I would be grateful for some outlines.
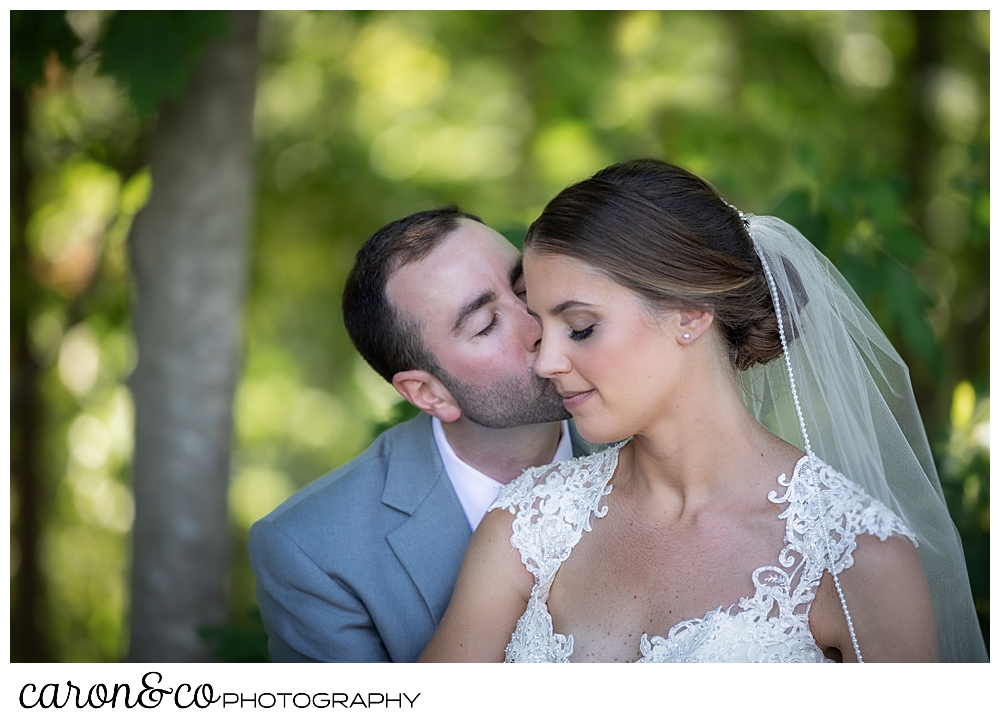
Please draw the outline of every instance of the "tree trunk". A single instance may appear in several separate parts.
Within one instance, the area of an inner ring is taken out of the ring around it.
[[[923,227],[924,211],[935,190],[934,168],[939,144],[927,113],[927,93],[933,74],[942,64],[943,57],[940,34],[942,11],[910,11],[916,35],[912,57],[908,87],[909,119],[909,134],[907,154],[907,167],[914,184],[908,201],[919,226]],[[954,385],[952,380],[935,380],[926,369],[907,360],[911,370],[911,379],[917,404],[926,425],[929,420],[947,418],[951,391]],[[944,347],[943,352],[948,356],[948,349]]]
[[[11,329],[11,483],[17,502],[17,513],[12,522],[13,541],[19,554],[17,573],[12,581],[10,642],[12,662],[37,662],[49,660],[49,655],[42,627],[39,623],[39,611],[44,603],[43,585],[38,556],[38,547],[43,501],[47,498],[44,479],[38,469],[38,451],[44,406],[39,387],[40,368],[30,352],[28,325],[30,315],[40,293],[32,272],[25,231],[29,216],[28,195],[32,180],[24,149],[28,118],[28,99],[21,89],[11,86]]]
[[[137,295],[133,315],[139,362],[130,381],[136,408],[134,484],[136,510],[133,545],[129,660],[136,662],[179,662],[208,660],[208,653],[197,632],[203,626],[224,621],[228,531],[226,499],[230,467],[232,405],[239,356],[253,184],[252,116],[256,84],[258,11],[230,13],[230,32],[224,40],[209,44],[182,100],[163,106],[149,149],[153,189],[149,204],[137,215],[128,241]]]

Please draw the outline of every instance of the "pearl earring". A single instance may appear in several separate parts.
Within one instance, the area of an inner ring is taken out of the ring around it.
[[[683,339],[685,340],[689,340],[691,336],[690,333],[685,332],[682,336]]]

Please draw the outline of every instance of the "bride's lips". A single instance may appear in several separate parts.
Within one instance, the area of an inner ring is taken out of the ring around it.
[[[594,394],[596,390],[591,390],[583,392],[561,393],[564,406],[568,411],[582,404]]]

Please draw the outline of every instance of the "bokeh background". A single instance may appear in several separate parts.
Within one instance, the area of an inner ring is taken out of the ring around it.
[[[228,491],[226,616],[199,624],[199,634],[216,660],[266,660],[246,548],[247,528],[298,488],[362,452],[378,430],[407,415],[393,390],[365,366],[350,344],[340,318],[340,293],[355,251],[376,228],[405,214],[453,201],[516,241],[554,193],[612,162],[651,155],[685,166],[713,182],[725,198],[747,212],[776,214],[800,228],[845,274],[908,363],[951,512],[963,537],[977,611],[989,641],[989,12],[264,12],[259,15],[257,88],[253,120],[255,179],[238,383],[234,399],[230,476],[216,482]],[[136,512],[132,484],[135,408],[129,378],[138,360],[128,239],[133,218],[151,196],[148,148],[163,103],[182,98],[203,46],[226,36],[228,13],[52,12],[12,13],[11,460],[11,660],[118,661],[129,651],[130,564]],[[144,52],[175,37],[176,65],[140,62]]]

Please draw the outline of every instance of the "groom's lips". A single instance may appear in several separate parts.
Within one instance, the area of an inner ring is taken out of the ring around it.
[[[591,390],[583,392],[561,393],[564,405],[567,410],[569,410],[582,404],[594,394],[596,390]]]

